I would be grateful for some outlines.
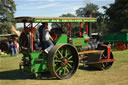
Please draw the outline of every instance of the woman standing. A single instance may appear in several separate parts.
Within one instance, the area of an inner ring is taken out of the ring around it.
[[[14,48],[14,52],[15,54],[14,55],[18,57],[18,50],[17,52],[18,46],[16,41],[13,42]]]

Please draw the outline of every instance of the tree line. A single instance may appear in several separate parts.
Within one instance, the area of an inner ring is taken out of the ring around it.
[[[0,0],[0,34],[6,34],[11,33],[11,32],[12,25],[16,25],[15,24],[14,14],[16,10],[16,6],[14,2],[14,0]]]
[[[76,14],[74,15],[70,13],[64,14],[63,14],[59,17],[91,17],[89,16],[94,17],[98,18],[97,19],[97,23],[93,23],[93,32],[108,33],[113,33],[128,32],[128,23],[127,25],[128,21],[128,0],[114,0],[116,1],[108,6],[110,7],[103,6],[102,8],[104,9],[104,13],[101,13],[99,10],[99,9],[98,5],[91,3],[85,4],[85,6],[80,8],[76,10]],[[14,1],[15,0],[0,0],[0,34],[12,33],[11,29],[12,25],[15,26],[15,23],[14,14],[16,10],[16,5]]]
[[[124,33],[128,32],[128,23],[127,25],[128,21],[128,0],[114,0],[116,1],[108,6],[110,7],[104,6],[102,6],[102,8],[104,11],[104,13],[100,12],[99,9],[98,5],[91,3],[85,4],[85,6],[80,8],[76,10],[76,14],[74,15],[70,13],[60,15],[62,16],[60,17],[87,17],[91,16],[92,17],[96,17],[97,19],[97,23],[93,23],[92,31],[95,32],[104,33],[102,34],[107,33],[122,33],[120,32]]]

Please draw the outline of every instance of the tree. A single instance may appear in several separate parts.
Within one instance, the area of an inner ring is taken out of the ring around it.
[[[66,13],[68,14],[63,14],[59,17],[76,17],[76,16],[70,13]]]
[[[87,6],[77,9],[76,12],[77,16],[80,17],[86,17],[92,15],[90,16],[96,17],[101,13],[97,10],[100,9],[97,7],[99,6],[92,3],[88,3],[88,4],[85,5]]]
[[[52,28],[61,28],[62,24],[60,23],[53,23],[52,26]],[[63,14],[59,17],[76,17],[76,16],[70,13],[66,13],[68,14]]]
[[[107,8],[106,10],[106,14],[109,18],[108,17],[109,21],[109,24],[108,22],[109,26],[109,29],[112,29],[108,31],[112,33],[116,32],[119,33],[117,32],[122,32],[123,31],[128,32],[128,23],[127,25],[128,21],[128,0],[116,0],[114,4],[110,4],[110,8]]]
[[[106,26],[104,22],[104,15],[97,10],[99,10],[98,5],[96,5],[92,3],[88,3],[88,4],[85,5],[87,6],[77,9],[76,12],[77,16],[80,17],[93,17],[97,18],[97,23],[93,23],[93,24],[92,27],[93,25],[92,30],[94,32],[102,32],[102,34],[105,30]]]
[[[0,34],[7,33],[11,33],[11,29],[12,25],[14,25],[15,24],[14,13],[16,9],[16,4],[15,6],[14,0],[0,0]]]
[[[78,32],[80,24],[81,23],[72,23],[72,33]],[[76,17],[76,16],[70,13],[66,13],[68,14],[63,14],[59,17]],[[56,24],[56,27],[61,28],[62,25],[63,29],[64,29],[64,25],[63,27],[64,23],[63,25],[59,23],[60,24]],[[55,26],[55,25],[54,24],[54,26]]]

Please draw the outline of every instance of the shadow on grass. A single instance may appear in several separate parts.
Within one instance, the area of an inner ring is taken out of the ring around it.
[[[22,72],[19,70],[9,70],[11,71],[6,71],[0,72],[0,80],[22,80],[31,79],[36,80],[35,76],[33,75],[35,74],[30,73]],[[57,80],[55,78],[51,78],[49,73],[43,73],[41,79],[37,79],[40,80]]]
[[[23,73],[18,70],[8,70],[10,71],[6,71],[0,72],[0,80],[11,80],[24,79],[34,79],[34,75],[29,73],[24,73],[23,71]]]
[[[37,80],[34,75],[33,73],[21,72],[21,71],[17,69],[18,70],[12,70],[0,72],[0,80],[27,80],[25,79]],[[37,79],[40,80],[59,80],[57,78],[53,77],[51,77],[49,72],[44,72],[43,74],[42,72],[42,76],[41,79]],[[79,67],[80,70],[93,71],[100,71],[95,69],[94,68],[84,67],[83,67],[81,64]]]
[[[80,70],[93,71],[102,71],[95,68],[89,67],[85,67],[82,65],[80,65],[79,68]]]

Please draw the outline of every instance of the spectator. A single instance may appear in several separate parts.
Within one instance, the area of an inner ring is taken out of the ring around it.
[[[17,52],[19,55],[19,44],[16,40],[17,44]]]
[[[14,46],[14,55],[18,57],[18,50],[17,52],[18,47],[18,43],[15,41],[13,42]]]
[[[10,41],[9,44],[10,55],[13,56],[14,56],[14,45],[12,41]]]
[[[1,48],[0,50],[0,56],[1,54]]]

